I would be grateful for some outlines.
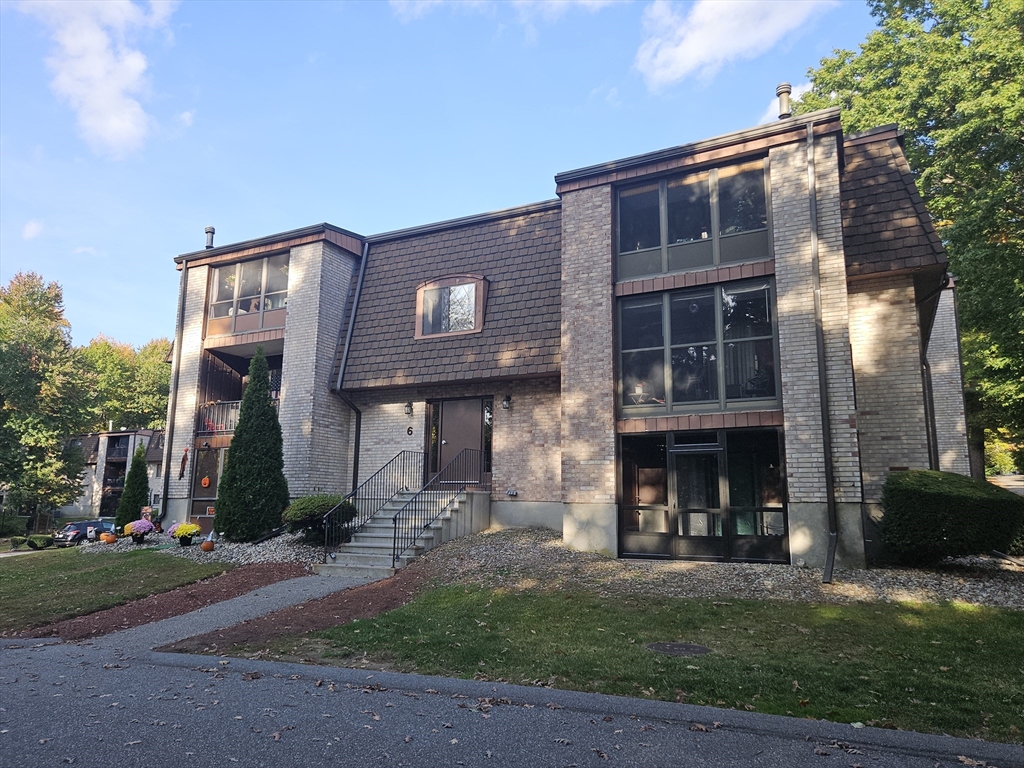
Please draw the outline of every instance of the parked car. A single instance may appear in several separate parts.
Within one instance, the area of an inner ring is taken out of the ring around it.
[[[53,542],[56,547],[66,547],[75,546],[86,541],[95,541],[101,533],[106,531],[113,532],[114,526],[111,521],[96,519],[69,523],[53,536]]]

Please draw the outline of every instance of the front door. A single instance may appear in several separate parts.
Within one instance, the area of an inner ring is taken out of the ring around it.
[[[446,400],[439,403],[440,413],[440,425],[439,468],[444,467],[465,449],[481,450],[483,442],[483,400],[478,398],[472,399]]]

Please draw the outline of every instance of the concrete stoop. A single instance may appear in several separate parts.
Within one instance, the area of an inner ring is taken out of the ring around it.
[[[392,552],[394,537],[393,517],[413,496],[413,492],[402,492],[390,501],[367,521],[348,543],[341,545],[327,563],[314,564],[314,570],[317,574],[364,578],[387,578],[419,556],[448,541],[485,529],[484,516],[478,512],[481,502],[479,493],[461,494],[445,512],[423,530],[412,546],[402,553],[392,567]],[[489,495],[484,495],[486,506],[489,513]]]

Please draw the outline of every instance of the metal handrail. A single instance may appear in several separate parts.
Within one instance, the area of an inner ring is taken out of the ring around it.
[[[323,523],[325,532],[323,562],[327,562],[332,552],[347,540],[399,493],[420,486],[424,472],[424,452],[407,450],[399,453],[373,475],[344,497],[341,503],[324,514]],[[356,507],[356,516],[350,521],[343,523],[338,522],[339,509],[350,503]]]
[[[412,546],[426,528],[447,511],[462,493],[471,486],[489,490],[490,484],[485,465],[485,453],[479,450],[465,449],[428,481],[393,517],[393,541],[392,564],[393,569],[399,556]]]

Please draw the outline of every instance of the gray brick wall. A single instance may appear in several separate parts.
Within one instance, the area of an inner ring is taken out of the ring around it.
[[[780,358],[789,498],[791,502],[825,502],[826,492],[814,296],[811,227],[806,145],[802,143],[774,148],[770,156]],[[837,501],[857,502],[861,499],[860,474],[845,273],[836,140],[832,135],[815,141],[815,183],[817,195],[818,252],[831,441]]]
[[[561,500],[561,424],[560,387],[558,378],[535,381],[522,381],[509,384],[503,392],[495,395],[495,404],[492,452],[494,498],[502,500],[507,489],[512,488],[517,491],[516,501],[535,501],[556,502]],[[505,393],[512,396],[511,410],[502,410],[500,403]]]
[[[609,185],[565,193],[562,200],[562,283],[561,470],[563,502],[609,504],[615,503],[615,423],[613,344],[613,297],[611,264],[612,242],[612,192]]]
[[[187,269],[185,313],[182,336],[179,341],[181,350],[179,368],[177,399],[174,412],[168,414],[168,423],[174,423],[173,442],[167,441],[165,450],[170,453],[169,470],[168,500],[186,500],[190,498],[190,488],[192,459],[192,448],[195,435],[195,424],[199,387],[200,361],[203,349],[203,325],[207,295],[208,266],[200,266]],[[186,448],[189,448],[189,461],[183,479],[178,479],[182,456]]]
[[[962,374],[958,326],[956,314],[955,289],[951,287],[942,292],[928,347],[927,356],[931,373],[940,466],[941,470],[970,476],[970,467],[965,417]]]
[[[292,498],[313,493],[346,491],[350,484],[348,449],[351,411],[329,388],[334,356],[344,316],[345,306],[356,264],[355,258],[324,240],[291,249],[289,268],[289,297],[282,367],[282,385],[279,415],[284,441],[285,472]]]
[[[895,275],[852,282],[849,291],[850,324],[858,403],[857,421],[859,430],[865,502],[879,502],[885,477],[892,467],[928,468],[929,463],[919,351],[920,347],[913,281],[911,275]]]

